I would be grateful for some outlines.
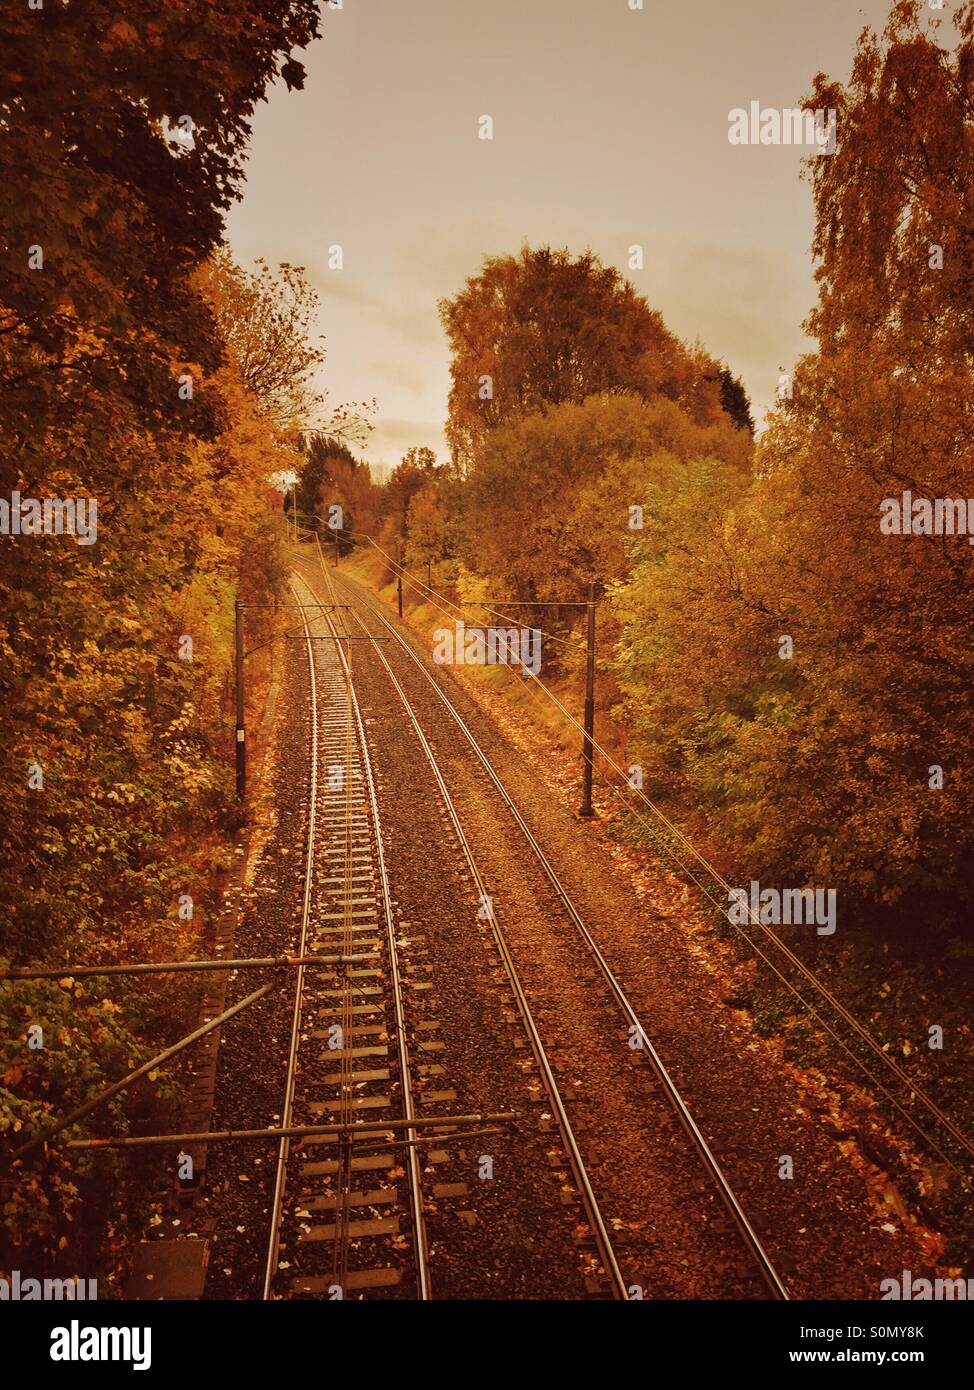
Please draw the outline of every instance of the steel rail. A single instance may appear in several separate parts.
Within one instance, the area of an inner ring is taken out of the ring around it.
[[[391,994],[394,1012],[402,1110],[407,1130],[417,1118],[406,1039],[405,1012],[395,933],[392,899],[383,845],[374,777],[361,713],[347,656],[341,643],[336,641],[335,649],[345,676],[357,733],[375,837],[375,852],[384,909],[389,959]],[[429,1247],[422,1196],[421,1171],[417,1147],[410,1147],[406,1162],[414,1240],[414,1256],[420,1301],[432,1300],[432,1293],[429,1263]],[[334,622],[326,612],[325,620],[334,632]],[[300,580],[309,588],[306,580]]]
[[[405,639],[368,596],[356,589],[351,591],[395,638],[398,644],[434,690],[461,731],[522,832],[574,925],[584,940],[612,994],[631,1027],[636,1029],[649,1064],[676,1116],[712,1181],[746,1248],[757,1266],[772,1297],[786,1301],[790,1296],[759,1236],[747,1217],[731,1185],[649,1037],[632,1005],[542,848],[475,737],[450,699]]]
[[[305,956],[309,922],[313,876],[317,802],[318,756],[317,683],[314,658],[314,651],[308,619],[302,606],[302,619],[307,640],[311,704],[309,802],[306,860],[300,933],[297,955]],[[262,1299],[270,1300],[278,1262],[287,1159],[290,1151],[290,1139],[286,1136],[281,1139],[278,1151],[271,1211],[271,1229],[266,1260]],[[302,964],[297,970],[281,1127],[286,1128],[291,1125],[295,1087],[305,968]],[[292,582],[291,587],[296,600],[300,602],[300,594]]]

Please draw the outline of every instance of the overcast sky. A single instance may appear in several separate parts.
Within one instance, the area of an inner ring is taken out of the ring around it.
[[[378,398],[377,424],[365,455],[371,462],[395,464],[409,445],[429,445],[446,457],[442,431],[448,386],[448,353],[435,306],[478,270],[484,254],[516,252],[523,241],[592,250],[627,274],[680,338],[700,342],[743,377],[759,418],[772,400],[780,366],[789,367],[803,349],[802,321],[815,297],[808,247],[812,228],[811,191],[798,175],[802,151],[794,147],[731,146],[727,115],[733,107],[796,107],[819,69],[846,81],[858,33],[866,22],[882,27],[889,0],[645,0],[641,12],[618,0],[345,0],[340,11],[323,4],[323,38],[304,56],[309,78],[302,94],[276,87],[256,114],[245,198],[230,214],[230,238],[238,260],[247,265],[257,256],[304,265],[320,294],[328,358],[323,378],[333,402]],[[628,270],[628,247],[644,246],[644,270]],[[328,269],[328,247],[343,247],[344,269]],[[478,120],[493,117],[494,140],[478,139]]]

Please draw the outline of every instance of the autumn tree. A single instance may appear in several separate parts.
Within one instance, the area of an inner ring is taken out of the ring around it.
[[[807,105],[837,110],[837,152],[811,161],[820,298],[807,326],[819,343],[795,371],[793,394],[772,419],[760,447],[753,491],[714,529],[687,533],[682,563],[646,547],[619,601],[625,621],[623,683],[662,778],[707,809],[714,829],[747,872],[833,884],[848,905],[947,936],[968,931],[974,846],[970,730],[974,653],[974,587],[967,534],[936,533],[927,518],[936,500],[974,497],[970,442],[974,407],[974,204],[974,7],[964,3],[951,16],[959,36],[953,50],[942,48],[922,6],[908,0],[894,5],[884,34],[862,33],[848,86],[819,75]],[[891,503],[905,509],[913,534],[896,534],[880,524]]]
[[[722,408],[738,428],[745,430],[753,437],[755,429],[750,400],[742,382],[726,365],[721,367],[719,374],[720,397]]]
[[[407,562],[417,561],[425,564],[443,558],[446,548],[446,537],[448,516],[446,502],[440,490],[433,483],[427,483],[411,499],[407,510],[406,525],[408,537]]]
[[[427,447],[411,447],[405,454],[386,482],[382,490],[381,511],[382,534],[386,543],[394,543],[408,534],[408,514],[413,499],[434,477],[436,461],[435,453]]]
[[[192,0],[177,8],[127,3],[6,7],[1,24],[0,131],[0,493],[97,502],[97,534],[84,546],[69,535],[10,535],[0,551],[0,694],[5,718],[0,750],[0,815],[7,837],[0,867],[0,956],[6,961],[63,964],[190,954],[200,941],[175,917],[180,883],[207,881],[232,825],[232,713],[228,702],[234,596],[262,601],[281,587],[279,528],[267,477],[295,461],[259,401],[240,378],[195,276],[221,239],[225,212],[238,192],[250,116],[274,76],[300,87],[304,70],[291,55],[317,32],[317,7],[307,0],[218,8]],[[96,992],[72,981],[0,990],[0,1135],[24,1139],[168,1041],[188,1022],[194,1000],[184,984],[163,978],[102,982]],[[81,1166],[60,1148],[18,1164],[3,1210],[4,1234],[30,1266],[67,1272],[98,1258],[97,1241],[136,1183],[129,1165]],[[56,1043],[32,1053],[25,1044],[31,1019]],[[156,1093],[161,1107],[176,1097],[165,1077]],[[128,1111],[116,1102],[110,1117],[124,1132]]]
[[[429,564],[438,568],[433,574],[435,584],[439,577],[449,584],[457,577],[459,563],[466,550],[466,527],[469,516],[467,482],[452,463],[448,462],[429,469],[425,480],[417,490],[411,492],[405,513],[404,524],[406,562],[410,567]]]
[[[435,451],[427,446],[413,446],[407,450],[401,461],[403,468],[407,470],[417,470],[430,475],[437,465]]]
[[[293,437],[316,433],[353,442],[365,440],[372,426],[369,417],[375,403],[367,401],[328,407],[326,392],[320,387],[320,373],[325,361],[324,336],[316,332],[320,297],[307,280],[303,267],[283,263],[274,270],[261,258],[251,273],[235,264],[228,248],[220,248],[196,278],[215,315],[222,340],[242,382],[281,435]]]
[[[604,266],[590,250],[575,258],[568,250],[523,247],[519,256],[489,257],[456,297],[440,301],[440,313],[452,354],[447,436],[457,462],[467,467],[490,430],[507,420],[562,404],[580,404],[592,394],[664,395],[686,407],[700,423],[712,423],[722,410],[715,382],[719,365],[702,354],[690,352],[666,329],[661,317],[614,268]]]
[[[591,396],[581,405],[568,403],[497,426],[486,440],[467,479],[466,564],[522,599],[551,599],[578,594],[590,579],[606,585],[623,577],[628,567],[628,548],[663,489],[678,488],[690,460],[710,458],[744,489],[750,475],[751,444],[723,415],[714,426],[698,426],[674,402],[662,397],[650,403],[633,396]]]
[[[340,531],[339,542],[343,551],[350,549],[356,542],[351,533],[371,530],[378,504],[378,490],[372,481],[368,465],[357,458],[343,439],[312,434],[306,438],[304,456],[296,492],[297,509],[301,523],[332,539],[335,530]],[[341,507],[341,525],[336,527],[329,525],[339,514],[329,512],[332,507]]]
[[[258,260],[256,273],[248,273],[234,263],[228,249],[220,248],[203,274],[202,285],[214,310],[220,333],[241,380],[281,433],[310,425],[324,406],[324,395],[314,384],[314,374],[326,359],[321,336],[314,333],[319,297],[305,279],[302,268],[283,263],[275,272],[263,259]]]
[[[221,352],[212,317],[191,286],[191,273],[221,239],[224,214],[239,192],[244,144],[255,105],[278,74],[289,87],[301,87],[305,72],[290,50],[306,46],[319,30],[314,0],[274,0],[236,5],[232,15],[199,0],[173,8],[97,0],[93,3],[6,7],[0,29],[4,78],[0,103],[0,327],[9,353],[0,364],[0,409],[26,434],[59,404],[64,386],[78,395],[109,388],[124,396],[142,421],[173,428],[177,362],[214,368]],[[17,454],[5,449],[5,485]],[[199,418],[183,411],[184,423],[198,429]]]

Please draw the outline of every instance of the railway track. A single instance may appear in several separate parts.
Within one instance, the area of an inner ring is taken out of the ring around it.
[[[481,908],[480,915],[490,931],[503,969],[511,988],[516,1007],[551,1110],[595,1248],[598,1273],[615,1299],[628,1299],[629,1291],[613,1246],[607,1224],[600,1209],[570,1117],[506,938],[500,924],[487,888],[434,753],[412,706],[391,665],[381,649],[376,648],[376,653],[402,705],[432,772],[443,805],[471,876]],[[337,595],[328,570],[323,571],[330,596],[337,605]],[[352,613],[363,635],[369,635],[366,626],[352,608]]]
[[[263,1298],[309,1295],[343,1299],[347,1293],[401,1291],[411,1280],[421,1301],[431,1296],[417,1147],[407,1147],[399,1170],[392,1147],[416,1115],[410,1059],[406,1051],[402,976],[371,765],[347,657],[334,619],[323,610],[311,620],[302,610],[311,692],[311,733],[309,806],[299,953],[341,955],[347,962],[332,971],[298,969],[289,1045],[282,1125],[336,1123],[336,1131],[297,1145],[283,1138],[278,1151],[264,1280]],[[369,1152],[347,1134],[352,1126],[368,1127]],[[375,1174],[402,1171],[402,1181],[375,1187]],[[300,579],[292,586],[299,603],[314,597]],[[401,1247],[408,1243],[410,1259],[404,1261]]]
[[[603,990],[616,1019],[621,1019],[631,1044],[650,1070],[654,1085],[676,1121],[724,1208],[752,1272],[759,1278],[765,1294],[775,1299],[788,1299],[788,1290],[696,1122],[684,1098],[661,1059],[623,987],[608,964],[554,868],[466,721],[435,677],[372,597],[332,576],[322,564],[325,585],[333,599],[351,600],[351,611],[363,636],[371,632],[363,612],[434,692],[469,747],[527,843],[538,870],[584,948],[593,967],[592,985]],[[490,924],[504,966],[507,970],[542,1078],[552,1100],[576,1182],[585,1199],[588,1220],[596,1236],[601,1264],[616,1297],[642,1296],[623,1277],[586,1168],[582,1149],[574,1135],[570,1112],[566,1106],[531,1009],[531,999],[545,1000],[545,984],[540,971],[533,972],[523,959],[517,964],[497,915],[491,910]],[[481,896],[489,899],[436,758],[404,688],[382,651],[379,656],[431,765],[455,832],[463,847]]]
[[[281,1126],[336,1123],[336,1130],[297,1143],[283,1138],[278,1151],[264,1277],[264,1298],[435,1297],[425,1213],[467,1184],[438,1182],[451,1144],[499,1132],[495,1116],[457,1113],[456,1094],[435,1077],[447,1069],[427,1054],[442,1046],[422,939],[406,934],[391,895],[376,785],[346,647],[351,636],[333,592],[326,607],[315,609],[318,597],[299,577],[292,587],[302,605],[312,702],[309,804],[299,944],[301,954],[341,956],[346,964],[335,969],[300,969],[296,979]],[[626,1299],[626,1287],[563,1103],[513,967],[508,959],[508,979],[519,1000],[524,1028],[538,1065],[594,1247],[590,1293]],[[440,783],[444,805],[453,818],[472,873],[478,873],[444,784]],[[415,1087],[416,1072],[434,1079],[434,1086]]]

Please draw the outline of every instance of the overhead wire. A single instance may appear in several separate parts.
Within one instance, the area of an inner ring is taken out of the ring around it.
[[[516,618],[492,607],[483,600],[471,600],[464,604],[459,604],[441,592],[432,588],[402,566],[399,561],[391,556],[367,534],[345,529],[342,533],[366,540],[396,568],[396,572],[409,580],[415,588],[430,595],[437,594],[461,614],[464,609],[479,608],[507,622],[519,625]],[[541,628],[536,628],[538,632],[549,640],[579,651],[584,651],[584,645],[577,641],[563,637]],[[537,606],[557,606],[557,600],[537,600]],[[569,606],[578,606],[574,602]]]

